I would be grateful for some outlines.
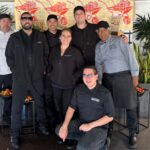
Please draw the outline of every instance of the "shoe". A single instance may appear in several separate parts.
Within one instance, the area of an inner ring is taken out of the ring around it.
[[[111,142],[111,141],[110,137],[107,137],[106,141],[106,145],[107,149],[109,149]]]
[[[57,144],[62,145],[64,143],[62,139],[58,137],[57,138]]]
[[[137,138],[136,134],[131,134],[129,137],[129,147],[130,149],[134,149],[137,148]]]
[[[69,150],[73,150],[74,148],[74,144],[75,146],[74,140],[68,140],[70,139],[66,140],[65,144],[66,142],[66,149]]]
[[[45,126],[41,125],[40,124],[39,129],[43,135],[44,135],[48,136],[49,135],[49,131],[48,130]]]
[[[20,147],[19,143],[19,139],[15,137],[12,137],[12,135],[10,140],[11,144],[11,147],[14,149],[19,149]]]

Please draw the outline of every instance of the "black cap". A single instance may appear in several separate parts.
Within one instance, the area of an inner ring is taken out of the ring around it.
[[[8,14],[0,14],[0,19],[7,18],[11,20],[12,20],[11,16]]]
[[[54,19],[58,20],[57,16],[54,14],[50,14],[49,16],[48,14],[47,21],[53,18]]]
[[[109,25],[107,21],[100,21],[97,25],[97,29],[102,28],[107,28],[105,29],[109,28]]]
[[[74,9],[74,15],[76,11],[81,10],[84,12],[85,12],[85,10],[83,6],[76,6]]]

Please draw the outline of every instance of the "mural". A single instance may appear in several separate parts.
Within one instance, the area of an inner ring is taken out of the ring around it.
[[[128,30],[132,30],[133,15],[134,9],[134,0],[15,0],[15,5],[16,27],[19,28],[19,22],[20,14],[25,11],[26,11],[30,12],[33,16],[35,23],[36,26],[38,26],[43,29],[46,29],[46,19],[49,13],[50,14],[55,14],[58,16],[59,22],[59,27],[61,28],[65,27],[69,27],[74,24],[74,20],[73,11],[74,7],[78,5],[82,5],[85,8],[86,12],[87,21],[92,23],[96,23],[100,20],[105,20],[109,22],[112,26],[112,30],[124,30],[122,31]]]

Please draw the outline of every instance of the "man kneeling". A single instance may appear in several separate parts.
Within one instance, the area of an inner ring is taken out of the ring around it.
[[[114,109],[112,97],[109,91],[97,82],[98,78],[98,75],[96,70],[94,66],[88,66],[83,69],[83,80],[84,84],[82,84],[76,87],[70,104],[67,110],[64,122],[56,128],[56,133],[64,142],[66,138],[67,139],[73,139],[78,140],[78,143],[76,149],[79,150],[103,150],[105,146],[107,135],[108,123],[112,121],[113,119],[114,113]],[[79,113],[79,119],[73,120],[71,122],[71,120],[76,109]]]

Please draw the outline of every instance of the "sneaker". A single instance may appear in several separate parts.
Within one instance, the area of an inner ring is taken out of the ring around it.
[[[19,138],[18,138],[11,136],[10,143],[11,141],[11,146],[12,148],[17,150],[18,149],[20,148],[19,142]]]
[[[58,137],[57,138],[57,144],[62,145],[64,143],[62,139]]]
[[[130,149],[134,149],[137,148],[137,135],[135,134],[133,134],[129,136],[129,147]]]
[[[68,139],[65,141],[66,145],[66,149],[69,150],[73,150],[75,146],[75,141],[73,140]]]

